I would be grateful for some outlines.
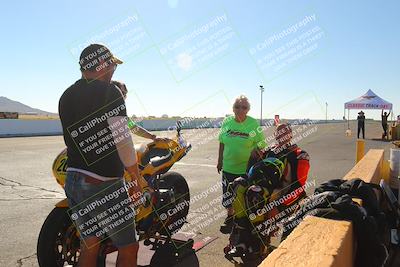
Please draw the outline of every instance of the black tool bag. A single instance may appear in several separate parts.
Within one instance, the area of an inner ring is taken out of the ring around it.
[[[360,179],[346,180],[336,179],[324,183],[319,187],[315,189],[314,194],[305,201],[300,204],[298,211],[295,215],[282,221],[285,228],[288,229],[287,225],[291,225],[294,221],[298,221],[308,215],[312,215],[332,219],[352,221],[356,243],[355,263],[354,266],[359,267],[373,267],[384,266],[388,258],[388,248],[390,244],[389,233],[394,221],[393,214],[388,210],[383,210],[374,190],[378,190],[381,195],[385,194],[378,185],[366,183]],[[362,200],[362,206],[352,200],[352,198],[358,198]],[[287,231],[285,237],[291,232]]]
[[[384,266],[388,256],[388,242],[387,235],[389,232],[389,226],[387,222],[387,216],[381,208],[376,194],[374,188],[378,190],[382,196],[381,188],[374,184],[366,183],[360,179],[354,179],[349,181],[343,180],[333,180],[323,184],[315,190],[316,193],[320,192],[331,191],[337,193],[338,197],[330,206],[338,212],[327,216],[333,219],[340,219],[351,220],[353,223],[356,245],[355,266]],[[352,198],[360,198],[362,201],[362,207],[352,201]]]

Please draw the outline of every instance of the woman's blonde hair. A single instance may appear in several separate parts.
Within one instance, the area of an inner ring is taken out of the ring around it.
[[[250,109],[250,103],[249,99],[244,95],[242,94],[238,96],[238,98],[237,96],[233,102],[233,108],[237,103],[242,102],[246,102],[248,105],[248,109]]]

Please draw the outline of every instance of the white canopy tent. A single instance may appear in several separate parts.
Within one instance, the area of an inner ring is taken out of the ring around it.
[[[351,101],[345,103],[344,108],[344,114],[346,109],[348,110],[348,129],[349,127],[350,108],[351,109],[364,110],[368,109],[385,110],[392,110],[392,103],[389,102],[377,96],[370,88],[365,94]],[[393,112],[391,112],[392,116],[393,118]]]

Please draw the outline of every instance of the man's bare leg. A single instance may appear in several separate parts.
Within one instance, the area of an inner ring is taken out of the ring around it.
[[[123,248],[118,248],[118,254],[116,267],[137,267],[137,255],[139,247],[139,246],[138,242],[137,242],[130,245],[122,247]]]
[[[89,237],[84,240],[86,241],[81,241],[81,249],[79,258],[78,267],[96,267],[97,265],[97,259],[99,251],[100,243],[100,239],[96,237]]]

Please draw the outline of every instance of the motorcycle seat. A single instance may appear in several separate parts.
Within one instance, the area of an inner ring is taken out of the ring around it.
[[[151,159],[150,162],[154,167],[156,167],[160,166],[165,163],[172,159],[172,153],[170,153],[161,157],[156,157]]]
[[[168,149],[153,148],[142,154],[141,158],[140,165],[145,166],[153,161],[158,161],[158,160],[163,158],[168,155],[171,154],[170,150]]]

